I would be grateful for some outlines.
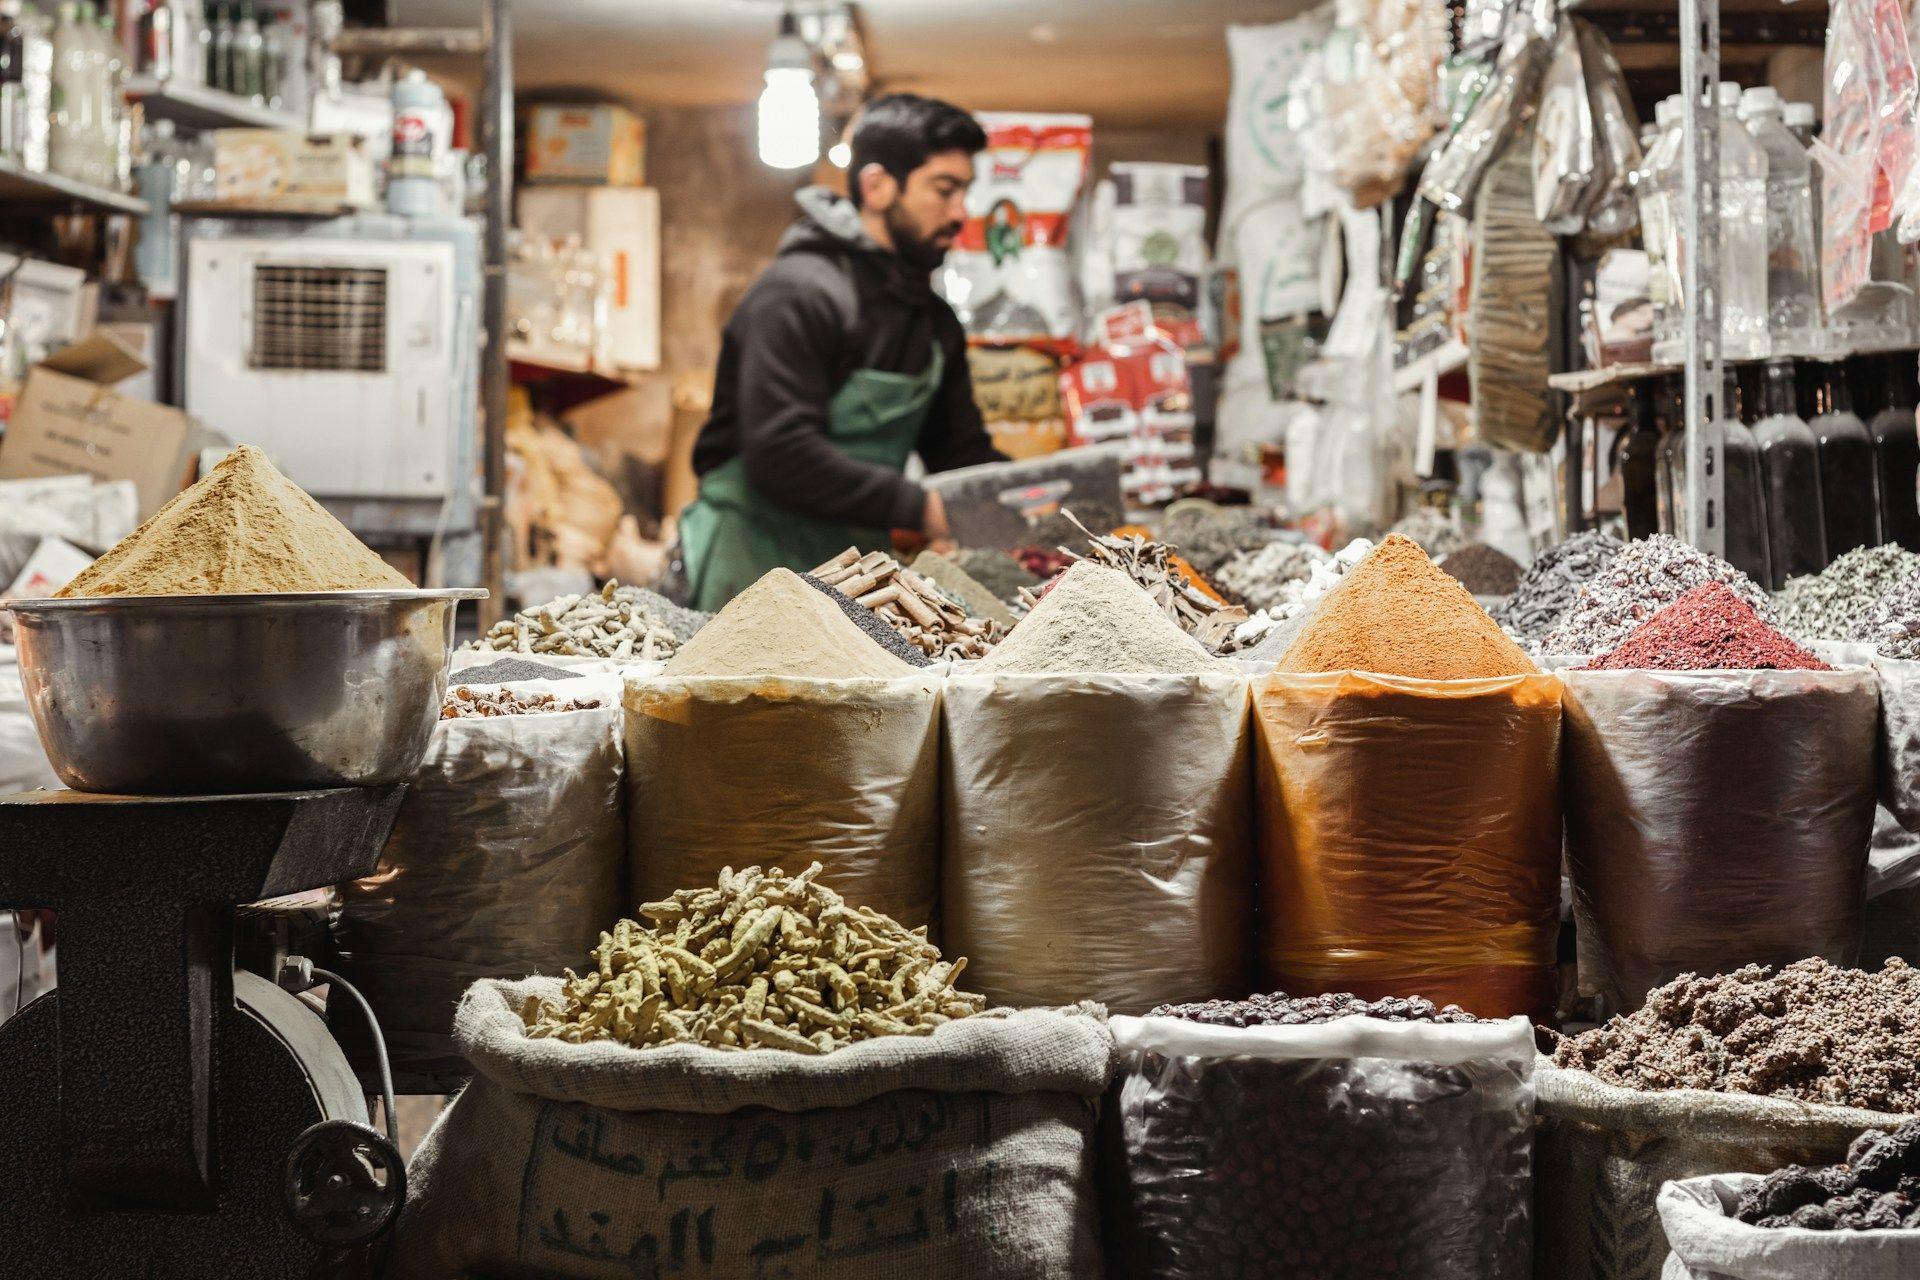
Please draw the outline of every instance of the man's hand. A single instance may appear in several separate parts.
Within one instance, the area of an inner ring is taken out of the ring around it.
[[[939,493],[929,489],[926,494],[923,522],[923,530],[932,550],[943,555],[950,554],[957,549],[948,524],[943,499]]]

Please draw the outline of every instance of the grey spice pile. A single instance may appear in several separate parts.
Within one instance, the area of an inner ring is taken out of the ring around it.
[[[1362,1016],[1393,1022],[1416,1022],[1438,1024],[1464,1024],[1484,1021],[1454,1005],[1438,1006],[1424,997],[1391,997],[1370,1001],[1343,992],[1293,998],[1279,991],[1234,1001],[1217,999],[1202,1002],[1156,1007],[1149,1016],[1178,1018],[1203,1024],[1236,1028],[1320,1024],[1343,1017]]]
[[[1062,551],[1077,561],[1089,562],[1119,571],[1140,587],[1163,613],[1209,652],[1218,653],[1228,645],[1235,630],[1249,618],[1245,608],[1225,605],[1196,588],[1172,560],[1174,552],[1168,544],[1135,536],[1095,535],[1068,512],[1061,512],[1087,539],[1088,549],[1084,556],[1063,547]],[[1032,597],[1026,601],[1030,609],[1036,601]]]
[[[1865,1131],[1850,1146],[1845,1163],[1813,1170],[1794,1164],[1770,1173],[1742,1194],[1734,1215],[1740,1221],[1763,1228],[1791,1227],[1820,1230],[1920,1229],[1920,1121],[1913,1121],[1889,1133],[1876,1129]]]
[[[1657,534],[1628,544],[1598,574],[1581,586],[1560,624],[1538,642],[1541,650],[1548,653],[1577,655],[1602,653],[1614,649],[1643,622],[1690,590],[1714,581],[1725,585],[1757,612],[1763,621],[1773,622],[1772,602],[1746,575],[1726,562],[1667,535]]]
[[[1920,660],[1920,573],[1910,574],[1887,590],[1862,618],[1848,639],[1873,644],[1881,656],[1901,660]]]
[[[1010,606],[1020,604],[1022,590],[1037,588],[1042,580],[1026,569],[1017,558],[1003,550],[987,548],[974,548],[959,550],[952,559],[965,572]]]
[[[723,869],[713,887],[683,890],[638,910],[649,923],[621,920],[591,954],[595,966],[579,976],[569,969],[558,1006],[532,998],[521,1012],[530,1038],[553,1038],[574,1044],[607,1039],[638,1048],[687,1043],[722,1050],[778,1049],[817,1056],[861,1040],[885,1036],[930,1034],[944,1022],[984,1012],[986,998],[954,989],[965,960],[946,961],[921,928],[910,930],[868,907],[854,908],[816,880],[823,868],[817,862],[793,877],[777,868]]]
[[[1553,1055],[1557,1065],[1585,1070],[1606,1083],[1634,1089],[1695,1089],[1785,1098],[1895,1113],[1920,1112],[1920,972],[1892,957],[1878,971],[1843,969],[1815,957],[1774,970],[1757,965],[1710,977],[1685,974],[1650,994],[1643,1009],[1561,1042]]]
[[[679,607],[654,592],[609,580],[598,592],[566,595],[497,623],[475,644],[475,648],[524,653],[605,658],[638,661],[666,660],[702,626],[709,616]]]
[[[1800,640],[1844,641],[1865,636],[1870,627],[1869,617],[1888,594],[1920,573],[1920,557],[1892,543],[1878,546],[1857,548],[1837,558],[1820,573],[1791,578],[1773,597],[1782,630]]]
[[[1506,601],[1490,611],[1495,621],[1526,643],[1536,642],[1559,625],[1583,585],[1606,569],[1626,544],[1603,532],[1585,530],[1540,553],[1524,573]]]

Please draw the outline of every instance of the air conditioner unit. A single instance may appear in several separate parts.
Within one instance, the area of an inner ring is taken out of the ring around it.
[[[477,240],[470,223],[417,224],[375,215],[317,223],[194,223],[187,238],[182,370],[185,408],[233,441],[260,446],[292,478],[361,532],[414,534],[472,527],[479,287]]]

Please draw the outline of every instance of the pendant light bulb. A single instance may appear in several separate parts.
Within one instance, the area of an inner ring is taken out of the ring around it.
[[[815,84],[812,52],[800,36],[794,15],[790,12],[782,17],[779,35],[769,48],[764,87],[758,101],[758,149],[761,162],[776,169],[794,169],[814,165],[820,157],[820,106]]]

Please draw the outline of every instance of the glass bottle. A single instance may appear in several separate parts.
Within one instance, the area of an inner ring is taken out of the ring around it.
[[[1828,563],[1819,451],[1816,434],[1797,413],[1792,361],[1783,358],[1769,361],[1766,371],[1765,415],[1753,426],[1752,435],[1758,449],[1765,504],[1769,570],[1764,577],[1755,580],[1776,591],[1790,578],[1819,572]]]
[[[1920,399],[1916,384],[1914,356],[1906,353],[1875,357],[1882,379],[1881,407],[1866,426],[1875,451],[1875,473],[1884,540],[1920,553],[1920,502],[1916,502],[1916,485],[1920,483],[1920,432],[1916,428],[1916,401]]]
[[[1725,468],[1723,493],[1726,560],[1758,582],[1764,582],[1770,569],[1770,535],[1757,436],[1747,423],[1751,415],[1748,402],[1741,396],[1737,379],[1729,365],[1723,379],[1723,405],[1719,419]]]
[[[1767,318],[1770,348],[1775,355],[1808,355],[1820,326],[1818,266],[1811,208],[1812,164],[1806,150],[1786,128],[1779,93],[1763,85],[1747,91],[1740,100],[1739,113],[1753,141],[1766,159],[1767,277]]]
[[[1655,419],[1660,435],[1656,469],[1658,512],[1659,531],[1679,538],[1685,533],[1684,504],[1684,413],[1682,404],[1683,380],[1676,375],[1659,379],[1656,394],[1659,411]]]
[[[1617,446],[1617,466],[1622,480],[1622,506],[1628,539],[1640,539],[1659,531],[1658,454],[1661,441],[1656,421],[1656,397],[1650,389],[1634,398],[1631,421],[1620,437]]]
[[[1878,503],[1873,442],[1864,423],[1855,412],[1846,365],[1842,362],[1828,363],[1823,412],[1808,423],[1817,443],[1827,553],[1830,560],[1858,547],[1878,545],[1883,539]]]

